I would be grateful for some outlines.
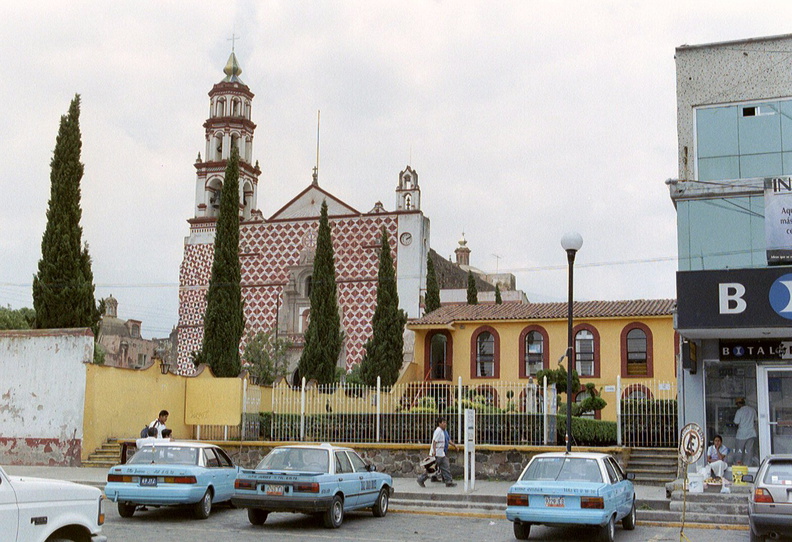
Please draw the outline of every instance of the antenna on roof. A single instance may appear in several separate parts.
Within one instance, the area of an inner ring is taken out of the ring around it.
[[[320,119],[320,109],[317,112],[317,133],[316,156],[316,164],[313,171],[313,185],[318,186],[318,181],[319,159],[319,141]]]
[[[491,255],[496,258],[496,274],[498,274],[499,270],[499,259],[503,258],[501,257],[503,256],[493,253]]]

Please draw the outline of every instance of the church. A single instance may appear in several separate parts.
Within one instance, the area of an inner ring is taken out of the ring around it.
[[[421,211],[421,194],[417,173],[409,165],[397,174],[392,211],[378,201],[365,213],[343,201],[320,185],[316,168],[311,183],[290,199],[284,197],[282,207],[266,219],[258,206],[260,166],[253,158],[253,142],[256,126],[251,120],[254,93],[240,78],[242,71],[233,50],[224,69],[225,77],[209,91],[209,115],[204,124],[205,149],[196,160],[195,203],[193,216],[188,219],[189,233],[184,242],[184,255],[180,271],[177,373],[190,374],[194,369],[190,354],[202,348],[203,318],[213,258],[213,246],[220,194],[227,162],[234,147],[240,154],[239,191],[240,235],[239,244],[246,333],[273,330],[293,343],[291,354],[293,369],[304,344],[303,333],[307,326],[315,245],[322,202],[327,202],[335,257],[338,300],[344,339],[340,365],[346,369],[361,361],[364,354],[363,344],[372,334],[371,322],[376,305],[378,258],[382,227],[388,232],[395,266],[400,308],[411,318],[420,318],[422,293],[425,286],[430,227],[429,220]]]

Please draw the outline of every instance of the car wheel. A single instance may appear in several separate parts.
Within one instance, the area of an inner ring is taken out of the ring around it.
[[[383,517],[387,514],[389,503],[389,490],[387,487],[383,487],[380,492],[374,505],[372,509],[374,517]]]
[[[257,508],[250,508],[247,510],[249,522],[254,525],[263,525],[268,517],[269,511]]]
[[[119,515],[123,518],[129,518],[133,516],[136,509],[136,505],[122,502],[118,502],[117,506]]]
[[[628,530],[634,530],[636,525],[636,512],[635,503],[633,499],[633,503],[629,514],[622,519],[622,525],[623,529]]]
[[[211,513],[212,505],[212,496],[211,489],[207,489],[206,493],[204,495],[200,501],[194,505],[194,514],[197,519],[207,519]]]
[[[519,540],[527,540],[530,535],[530,530],[531,524],[519,522],[515,521],[513,525],[514,533],[515,538]]]
[[[340,527],[343,521],[344,513],[343,504],[343,500],[341,496],[335,495],[332,500],[329,508],[324,514],[324,525],[328,528],[336,528]]]
[[[599,534],[599,538],[601,542],[614,542],[615,534],[615,523],[614,516],[611,516],[608,521],[605,525],[600,527]]]

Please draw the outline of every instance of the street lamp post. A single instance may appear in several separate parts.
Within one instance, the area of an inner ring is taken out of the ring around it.
[[[573,347],[573,271],[576,252],[582,247],[583,239],[579,233],[573,232],[564,234],[561,240],[562,248],[567,252],[568,266],[568,346],[566,354],[567,358],[567,396],[566,429],[566,448],[567,452],[571,452],[572,438],[572,381],[573,361],[572,357]]]

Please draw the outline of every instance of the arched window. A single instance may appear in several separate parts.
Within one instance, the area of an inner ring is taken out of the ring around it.
[[[545,329],[540,326],[528,326],[522,332],[520,337],[519,358],[519,378],[527,378],[531,376],[535,376],[538,371],[548,367],[548,356],[549,348],[548,341],[549,337]]]
[[[489,326],[483,326],[476,330],[472,336],[471,353],[471,378],[499,378],[499,337],[497,331]]]
[[[219,99],[216,103],[215,114],[216,117],[222,117],[224,114],[225,102],[223,99]]]
[[[412,206],[412,200],[411,195],[407,194],[404,199],[405,203],[405,210],[411,210]]]
[[[450,347],[450,335],[443,331],[439,331],[429,335],[427,338],[429,347],[428,350],[428,375],[430,380],[452,380],[452,359]]]
[[[622,331],[621,336],[621,375],[624,377],[653,377],[653,343],[651,330],[645,324],[638,322],[634,322],[624,327]]]
[[[223,156],[223,133],[219,133],[214,137],[215,145],[215,156],[213,160],[218,161],[222,160]]]
[[[240,116],[240,103],[239,99],[233,99],[232,102],[232,110],[231,115],[237,117],[235,116]]]
[[[622,399],[642,400],[653,399],[653,395],[651,391],[647,387],[640,384],[633,384],[626,387],[622,393]]]
[[[600,374],[599,353],[599,335],[597,331],[593,326],[586,324],[582,324],[575,327],[574,334],[575,339],[574,350],[575,367],[580,377],[590,377],[599,378]]]
[[[304,289],[305,293],[304,296],[306,297],[310,297],[312,289],[312,277],[310,274],[305,280],[305,285]]]

